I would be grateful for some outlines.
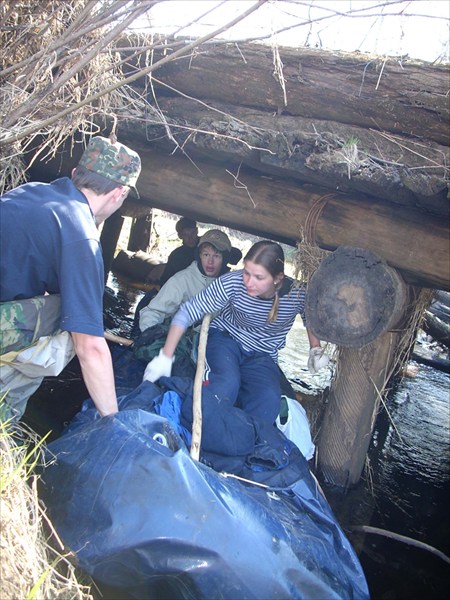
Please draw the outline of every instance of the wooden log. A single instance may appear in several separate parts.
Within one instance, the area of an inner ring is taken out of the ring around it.
[[[321,427],[317,445],[318,467],[323,477],[327,483],[346,489],[356,484],[360,479],[365,463],[367,451],[370,443],[372,430],[378,410],[382,393],[390,373],[390,367],[397,342],[401,334],[386,332],[362,348],[341,348],[339,355],[339,366],[336,377],[332,383],[328,401]]]
[[[142,251],[133,252],[122,250],[121,249],[115,258],[112,264],[112,269],[129,277],[138,279],[140,281],[150,281],[151,271],[161,263],[150,256],[150,255]]]
[[[424,321],[422,325],[423,330],[435,340],[443,344],[448,348],[450,348],[450,325],[435,315],[430,311],[426,311]]]
[[[159,107],[164,115],[173,137],[194,160],[198,155],[219,161],[228,156],[264,173],[293,178],[302,182],[328,186],[345,192],[358,190],[364,193],[415,208],[419,205],[429,212],[448,214],[447,175],[450,159],[448,146],[439,145],[429,140],[418,140],[409,136],[390,135],[385,132],[327,120],[289,115],[279,115],[235,104],[227,104],[209,100],[207,105],[183,97],[179,98],[160,98]],[[146,118],[146,134],[162,141],[166,136],[159,116],[149,113]],[[143,135],[138,125],[129,124],[137,140]]]
[[[152,215],[151,214],[141,217],[135,219],[131,227],[128,245],[127,248],[130,251],[140,251],[147,252],[150,246],[150,241],[152,222]]]
[[[315,222],[315,235],[317,244],[324,249],[333,250],[342,245],[366,248],[374,252],[399,271],[408,283],[441,289],[449,288],[450,257],[448,250],[448,222],[439,217],[385,203],[363,196],[336,193],[329,195],[326,190],[274,177],[264,177],[238,165],[223,167],[202,163],[195,168],[187,159],[176,156],[166,156],[143,149],[141,156],[144,167],[137,185],[151,191],[151,201],[154,207],[182,215],[189,206],[190,216],[199,221],[210,222],[293,245],[297,243],[306,220],[312,209],[326,199]],[[141,199],[146,194],[142,190]],[[238,182],[233,177],[235,172]]]
[[[141,201],[153,207],[178,214],[185,214],[196,220],[228,227],[295,246],[299,239],[305,223],[314,214],[313,226],[317,244],[324,249],[333,250],[342,245],[366,248],[381,257],[391,266],[396,268],[407,282],[419,286],[445,290],[449,289],[450,256],[448,250],[448,220],[425,212],[390,204],[360,194],[330,193],[328,189],[298,183],[289,179],[263,176],[248,168],[229,162],[224,166],[203,162],[193,163],[185,157],[154,152],[147,147],[138,147],[143,167],[138,183]],[[64,171],[68,173],[76,161],[67,153],[63,158],[45,163],[45,177],[60,176],[61,160],[66,160]],[[121,141],[132,143],[124,134]],[[38,180],[40,175],[35,164],[35,174]]]
[[[106,281],[114,259],[114,255],[123,225],[123,216],[117,212],[113,214],[104,222],[100,239],[102,250],[104,264],[105,280]]]
[[[450,359],[438,356],[429,355],[427,356],[422,352],[418,350],[414,350],[411,356],[411,359],[420,364],[422,364],[447,373],[450,373]]]
[[[201,47],[201,51],[162,66],[154,76],[153,84],[160,94],[168,92],[167,88],[158,85],[159,81],[194,98],[215,100],[264,110],[273,114],[285,114],[328,120],[430,139],[448,146],[449,107],[447,102],[448,82],[448,67],[444,65],[433,65],[413,60],[373,56],[357,53],[331,52],[308,48],[277,47],[282,65],[283,86],[274,74],[274,52],[270,46],[249,43],[229,44],[210,44]],[[139,59],[131,59],[128,63],[131,69],[140,67]],[[142,88],[147,84],[143,78],[133,84]],[[170,53],[170,44],[160,52]]]
[[[347,347],[361,347],[373,341],[384,332],[398,325],[403,314],[408,300],[407,286],[398,274],[381,259],[368,250],[342,246],[324,259],[309,281],[305,308],[308,327],[319,339]]]
[[[442,320],[445,324],[450,324],[450,293],[439,290],[434,292],[434,298],[430,305],[428,309],[432,314]]]

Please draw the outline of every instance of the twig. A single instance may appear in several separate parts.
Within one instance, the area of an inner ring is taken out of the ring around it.
[[[199,340],[197,365],[193,388],[193,415],[192,438],[190,454],[193,459],[198,461],[200,454],[202,426],[202,408],[201,404],[202,388],[202,381],[205,362],[205,356],[209,325],[211,318],[211,314],[206,314],[203,318]]]
[[[445,553],[428,544],[400,534],[372,526],[360,525],[362,526],[351,526],[347,528],[353,532],[359,532],[375,534],[390,538],[419,548],[430,552],[450,565],[450,558]]]
[[[257,205],[253,199],[248,189],[247,185],[246,185],[238,179],[241,165],[242,164],[241,162],[238,168],[238,172],[235,175],[227,169],[226,168],[226,173],[227,173],[233,177],[234,181],[234,187],[235,187],[239,189],[244,189],[247,193],[248,196],[252,202],[255,209]]]
[[[258,0],[252,6],[237,17],[206,35],[199,38],[160,60],[156,63],[147,67],[136,73],[121,80],[108,85],[99,92],[86,97],[77,103],[55,113],[51,117],[43,119],[29,126],[11,128],[11,131],[6,131],[0,138],[0,146],[21,140],[59,121],[64,117],[83,107],[94,103],[107,94],[125,85],[128,85],[134,81],[181,56],[186,56],[193,50],[204,42],[213,38],[230,28],[237,23],[256,10],[268,0]]]
[[[129,346],[133,345],[134,341],[124,337],[113,334],[105,330],[104,335],[105,339],[112,342],[127,346]]]

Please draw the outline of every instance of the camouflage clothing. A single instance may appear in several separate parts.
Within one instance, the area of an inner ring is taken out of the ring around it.
[[[57,376],[74,355],[73,342],[70,333],[59,331],[60,309],[60,295],[48,295],[22,300],[0,303],[0,398],[4,398],[1,405],[0,419],[19,419],[24,413],[29,397],[37,390],[45,376]]]
[[[0,345],[0,356],[8,352],[21,350],[33,344],[39,337],[53,334],[58,330],[60,321],[60,295],[54,295],[40,296],[33,298],[0,303],[0,330],[1,334]]]
[[[103,176],[122,185],[131,187],[134,189],[141,170],[141,162],[138,154],[126,146],[118,142],[112,144],[108,138],[98,136],[91,139],[78,164],[83,166],[88,170]]]

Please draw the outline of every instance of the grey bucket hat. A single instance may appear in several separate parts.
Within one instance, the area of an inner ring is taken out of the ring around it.
[[[208,243],[215,247],[219,252],[231,252],[231,243],[227,235],[223,232],[217,229],[213,229],[208,231],[199,239],[198,247],[205,243]]]

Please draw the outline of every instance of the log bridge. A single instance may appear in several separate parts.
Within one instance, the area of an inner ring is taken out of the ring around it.
[[[144,166],[138,182],[139,201],[126,200],[123,210],[136,215],[131,249],[147,249],[150,219],[152,207],[296,246],[305,236],[320,248],[332,252],[310,281],[308,308],[309,319],[320,338],[338,344],[340,356],[318,444],[318,466],[327,482],[346,488],[360,479],[378,404],[386,384],[402,329],[420,289],[449,290],[449,231],[448,186],[449,144],[448,67],[393,57],[381,57],[308,49],[278,48],[281,70],[274,71],[274,49],[260,44],[215,42],[200,46],[194,55],[167,63],[149,76],[138,78],[133,86],[143,100],[140,109],[118,113],[118,139],[139,151]],[[63,147],[54,161],[32,165],[31,178],[46,180],[69,172],[80,156],[73,148]],[[106,266],[110,265],[120,230],[121,216],[116,214],[105,223],[102,236]],[[138,73],[143,66],[130,48],[140,42],[132,36],[123,41],[123,56],[129,73]],[[171,53],[170,44],[163,47],[166,57]]]

